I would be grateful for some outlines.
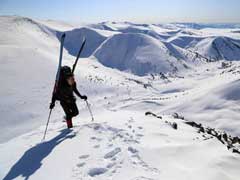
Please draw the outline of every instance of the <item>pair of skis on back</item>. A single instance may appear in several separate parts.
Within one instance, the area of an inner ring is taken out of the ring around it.
[[[59,82],[61,69],[62,63],[63,50],[64,42],[66,35],[64,32],[61,36],[60,43],[61,43],[60,46],[60,53],[58,66],[56,75],[55,82],[53,90],[53,92],[52,96],[54,95],[57,90]],[[78,52],[77,56],[72,68],[72,72],[73,74],[76,67],[78,61],[84,47],[86,42],[86,38],[84,37],[80,48]],[[46,126],[44,134],[42,141],[45,139],[46,134],[50,118],[52,110],[51,108],[50,110]],[[88,103],[86,99],[86,102],[87,106],[92,118],[92,121],[94,121],[93,115],[91,110],[90,107],[89,103]]]
[[[64,32],[61,37],[61,41],[60,50],[59,62],[56,76],[54,88],[53,93],[55,93],[56,88],[57,88],[60,76],[60,72],[62,64],[62,59],[63,51],[64,41],[66,36]],[[82,44],[77,55],[77,57],[74,64],[73,63],[72,72],[73,74],[76,67],[78,61],[82,51],[84,47],[86,42],[86,38],[83,38]]]

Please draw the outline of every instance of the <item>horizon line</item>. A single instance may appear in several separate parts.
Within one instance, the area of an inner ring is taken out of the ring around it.
[[[167,21],[151,22],[151,20],[148,22],[145,21],[147,20],[144,20],[141,22],[137,20],[116,20],[90,21],[89,22],[74,20],[68,20],[52,18],[41,18],[26,16],[15,14],[0,14],[0,17],[15,17],[13,16],[18,17],[40,20],[47,21],[57,21],[67,23],[80,23],[89,24],[93,24],[97,23],[97,24],[110,22],[111,23],[126,23],[143,24],[224,24],[240,24],[240,22],[235,22],[217,21],[211,21],[207,22],[203,21]]]

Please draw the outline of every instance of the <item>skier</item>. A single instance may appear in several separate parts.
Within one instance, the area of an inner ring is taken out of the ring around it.
[[[73,73],[71,72],[71,68],[67,66],[62,66],[64,67],[61,67],[60,75],[60,79],[56,90],[54,94],[53,95],[52,100],[50,104],[50,109],[53,109],[55,105],[55,101],[58,100],[59,100],[62,107],[66,115],[65,117],[66,119],[68,129],[73,127],[72,122],[72,117],[74,117],[78,115],[79,113],[76,103],[76,98],[73,93],[74,92],[77,96],[86,101],[87,100],[87,96],[85,95],[81,95],[77,89],[76,84]]]

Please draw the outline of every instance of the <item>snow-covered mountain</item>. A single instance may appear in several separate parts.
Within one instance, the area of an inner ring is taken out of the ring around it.
[[[238,40],[239,41],[226,37],[208,37],[210,38],[206,38],[197,43],[194,47],[194,51],[196,51],[202,55],[210,58],[216,60],[240,60],[240,41]]]
[[[54,71],[51,70],[55,68],[57,60],[59,48],[58,41],[56,37],[56,32],[41,24],[37,23],[31,19],[18,17],[0,17],[1,24],[0,27],[0,68],[1,76],[0,78],[2,86],[0,93],[1,99],[0,103],[2,120],[0,122],[1,127],[3,128],[3,132],[1,134],[0,141],[2,142],[17,135],[41,124],[42,113],[47,112],[42,103],[48,103],[48,96],[49,92],[45,89],[51,85],[54,77]],[[41,102],[39,102],[39,97],[41,97]]]
[[[190,51],[198,54],[202,57],[204,57],[210,60],[239,60],[239,40],[240,36],[236,33],[234,33],[237,29],[238,26],[235,24],[234,29],[229,29],[234,25],[228,24],[221,24],[214,24],[205,25],[203,24],[170,24],[166,25],[158,24],[135,24],[127,22],[119,23],[114,22],[114,23],[109,22],[101,23],[100,24],[90,25],[90,26],[96,29],[107,30],[114,32],[119,32],[124,34],[128,33],[139,34],[144,34],[160,41],[170,43],[182,48],[191,50]],[[224,28],[219,30],[217,27]],[[199,26],[199,28],[195,27]]]
[[[182,48],[186,48],[184,49],[190,48],[196,46],[196,44],[200,41],[204,39],[204,37],[194,36],[183,35],[181,36],[174,36],[168,39],[168,43],[169,42],[173,44]]]
[[[116,68],[122,71],[128,71],[140,76],[145,75],[151,73],[155,73],[160,72],[164,73],[177,71],[180,68],[184,68],[181,62],[174,57],[169,54],[166,46],[158,40],[150,37],[143,34],[135,33],[126,33],[122,34],[118,34],[113,36],[103,43],[96,51],[94,55],[102,64],[109,67]],[[117,52],[112,50],[117,49]]]
[[[171,23],[177,27],[181,28],[185,28],[200,29],[208,28],[225,29],[231,29],[240,28],[240,24],[238,23]]]
[[[0,142],[0,179],[6,180],[19,179],[37,180],[44,179],[56,179],[60,180],[77,179],[151,180],[164,179],[168,180],[177,179],[235,180],[240,178],[239,166],[240,162],[239,104],[240,66],[238,49],[240,36],[236,33],[237,29],[197,28],[193,29],[187,26],[182,27],[171,24],[166,25],[107,22],[95,24],[77,26],[62,22],[36,20],[15,16],[0,16],[0,79],[1,83],[0,96],[1,127]],[[41,142],[49,110],[49,106],[59,55],[59,38],[62,32],[66,32],[66,40],[64,46],[63,64],[72,66],[77,52],[84,36],[87,39],[83,54],[76,68],[75,77],[79,91],[87,95],[94,117],[93,123],[85,103],[78,99],[79,116],[73,119],[74,129],[67,130],[63,118],[64,114],[58,102],[51,116],[46,140]],[[210,62],[218,50],[222,56]]]
[[[193,63],[201,63],[203,64],[206,59],[197,56],[193,53],[189,51],[182,49],[167,42],[162,41],[140,33],[124,33],[115,35],[109,38],[95,51],[93,55],[105,66],[118,69],[122,71],[126,71],[141,76],[149,74],[170,73],[175,73],[179,71],[185,71],[190,68]],[[113,49],[117,49],[119,51],[113,51]]]
[[[66,38],[64,47],[68,50],[69,54],[76,56],[79,50],[80,44],[81,44],[84,37],[88,40],[87,41],[85,48],[82,53],[81,56],[82,57],[87,57],[91,56],[94,51],[103,43],[103,41],[107,39],[107,37],[111,36],[111,35],[115,34],[114,32],[103,30],[94,30],[90,28],[84,27],[82,27],[82,28],[69,31],[66,32]],[[76,44],[76,42],[77,41],[80,43]]]

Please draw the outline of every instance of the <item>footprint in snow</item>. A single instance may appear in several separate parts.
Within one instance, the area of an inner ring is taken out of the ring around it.
[[[79,169],[80,168],[86,165],[86,163],[84,162],[83,163],[79,163],[76,165]]]
[[[99,148],[100,146],[101,145],[96,145],[92,147],[96,149]]]
[[[129,145],[128,150],[129,152],[133,154],[139,153],[138,152],[138,150],[130,146]]]
[[[103,140],[100,138],[95,137],[91,137],[91,140],[95,140],[99,142]]]
[[[88,171],[88,175],[92,177],[96,176],[101,175],[107,172],[109,170],[106,168],[93,168]]]
[[[85,159],[89,158],[89,155],[83,155],[78,157],[80,158],[78,159]]]
[[[112,147],[114,145],[112,144],[108,144],[108,147]]]
[[[132,163],[133,164],[137,166],[139,166],[139,165],[147,171],[150,171],[156,173],[160,173],[160,171],[156,168],[149,166],[140,156],[137,149],[134,148],[130,146],[128,148],[129,153],[130,151]]]
[[[121,152],[121,148],[117,147],[119,148],[115,148],[115,149],[111,151],[106,154],[105,154],[104,158],[107,159],[113,158],[115,156],[119,153]]]
[[[141,177],[137,177],[133,179],[130,180],[153,180],[155,179],[145,177],[143,176],[139,176]]]
[[[108,169],[110,169],[116,165],[116,163],[114,161],[113,163],[109,163],[107,166]]]

